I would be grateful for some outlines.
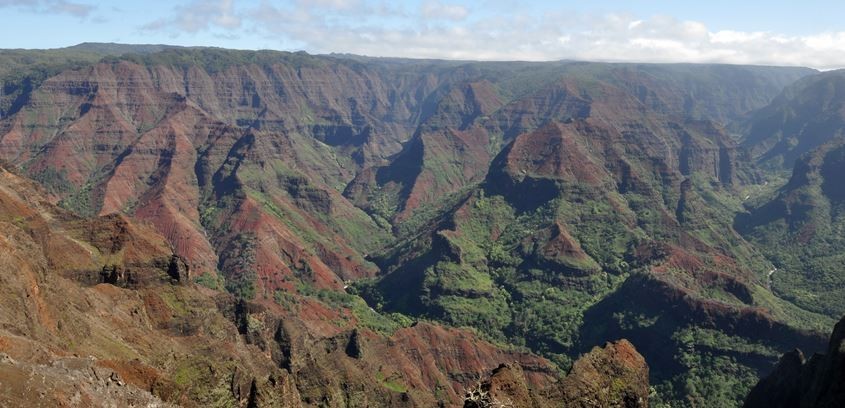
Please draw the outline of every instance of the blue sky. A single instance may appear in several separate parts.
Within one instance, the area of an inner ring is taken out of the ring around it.
[[[803,0],[798,8],[795,1],[671,1],[649,0],[636,1],[608,0],[579,1],[439,0],[390,1],[378,0],[164,0],[98,2],[85,0],[0,0],[3,25],[0,29],[0,48],[55,48],[86,42],[157,43],[251,49],[305,50],[312,53],[344,52],[380,56],[499,60],[543,60],[574,59],[611,61],[714,62],[811,66],[824,69],[845,67],[845,1]]]

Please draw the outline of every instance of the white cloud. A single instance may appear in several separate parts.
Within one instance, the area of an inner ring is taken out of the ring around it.
[[[469,15],[469,11],[465,6],[445,4],[435,0],[425,0],[421,6],[421,14],[424,18],[431,19],[441,19],[459,21],[464,19]]]
[[[303,7],[316,7],[332,9],[339,10],[350,10],[362,6],[361,2],[357,0],[298,0],[298,4]]]
[[[715,44],[732,44],[745,43],[767,39],[767,33],[763,32],[744,32],[729,30],[723,30],[714,33],[710,33],[710,41]],[[789,41],[788,38],[780,36],[772,36],[770,40],[783,43]]]
[[[801,36],[772,32],[732,30],[712,30],[701,22],[679,20],[669,16],[640,17],[624,14],[588,15],[562,11],[533,15],[516,11],[512,14],[488,13],[476,15],[465,7],[434,0],[424,0],[416,10],[404,8],[402,4],[375,0],[295,0],[281,3],[262,0],[259,4],[236,10],[231,1],[197,1],[178,8],[177,18],[147,24],[146,29],[165,29],[194,32],[216,28],[247,35],[258,33],[266,40],[315,53],[342,52],[376,56],[492,60],[547,60],[568,59],[610,61],[724,63],[786,65],[803,65],[824,69],[845,67],[845,31]]]
[[[181,32],[194,33],[208,30],[215,27],[227,30],[233,30],[241,27],[242,19],[234,10],[234,0],[195,0],[188,4],[174,8],[173,17],[153,21],[140,28],[144,30],[158,30],[171,31],[175,33]]]
[[[0,8],[7,7],[16,7],[40,13],[55,14],[66,14],[82,18],[86,17],[96,8],[93,5],[64,0],[0,0]]]

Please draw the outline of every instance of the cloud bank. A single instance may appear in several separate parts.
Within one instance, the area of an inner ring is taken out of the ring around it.
[[[237,6],[230,0],[196,0],[177,7],[173,19],[151,21],[142,29],[168,32],[175,36],[207,31],[230,36],[255,36],[278,43],[280,47],[302,49],[315,53],[340,52],[376,56],[486,60],[528,60],[537,61],[567,59],[602,61],[721,63],[812,66],[821,69],[845,68],[845,32],[822,32],[810,35],[786,35],[774,32],[753,32],[737,30],[711,30],[702,22],[681,20],[668,16],[653,16],[643,19],[627,14],[588,15],[559,10],[541,14],[519,13],[479,13],[465,6],[437,0],[424,0],[416,6],[397,6],[393,3],[361,0],[295,0],[282,3],[265,1]]]

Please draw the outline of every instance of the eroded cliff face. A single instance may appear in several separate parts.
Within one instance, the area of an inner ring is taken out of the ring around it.
[[[593,135],[595,142],[620,145],[633,142],[620,142],[620,138],[636,139],[641,149],[672,170],[676,169],[684,176],[702,172],[728,185],[751,177],[739,163],[745,155],[725,133],[721,115],[689,114],[677,110],[672,104],[689,90],[674,84],[662,83],[653,91],[647,86],[655,86],[653,79],[647,80],[642,75],[634,75],[633,81],[644,81],[642,90],[647,96],[632,91],[626,77],[636,71],[632,66],[606,72],[598,68],[595,72],[576,66],[560,68],[559,76],[547,78],[541,87],[530,87],[513,96],[503,90],[508,80],[472,82],[443,96],[420,125],[403,151],[387,164],[364,171],[350,184],[345,193],[357,205],[381,216],[400,222],[406,220],[414,209],[437,202],[440,195],[458,192],[463,188],[483,180],[492,159],[513,140],[544,128],[550,123],[590,120],[619,132],[616,141],[605,134]],[[630,152],[617,152],[619,160],[624,160]]]
[[[505,362],[521,367],[523,381],[539,389],[557,382],[558,370],[546,360],[530,354],[503,350],[468,332],[427,323],[397,324],[371,311],[366,322],[348,306],[330,306],[315,299],[290,293],[283,301],[247,301],[190,283],[191,271],[181,259],[173,254],[163,237],[151,229],[116,216],[82,218],[52,205],[50,197],[37,185],[0,168],[0,290],[0,403],[12,406],[89,406],[147,404],[190,406],[221,404],[233,406],[429,406],[458,404],[477,372],[486,372]],[[380,329],[373,329],[374,319],[382,319]]]
[[[841,319],[836,325],[831,335],[829,344],[824,354],[814,354],[807,360],[799,348],[783,355],[774,370],[753,388],[745,401],[744,406],[749,408],[762,407],[837,407],[845,404],[845,355],[843,355],[843,344],[845,344],[845,319]]]
[[[310,59],[310,64],[245,65],[210,73],[198,67],[183,70],[165,65],[146,66],[127,62],[103,63],[76,71],[69,71],[45,81],[19,113],[6,121],[0,157],[21,166],[55,193],[66,207],[91,215],[125,213],[154,226],[198,274],[218,272],[237,277],[242,273],[234,264],[257,269],[248,279],[267,293],[290,285],[280,280],[306,268],[311,272],[303,279],[320,287],[339,288],[341,280],[372,275],[375,270],[359,255],[386,234],[368,216],[341,197],[337,189],[351,179],[357,167],[398,150],[398,143],[406,138],[409,113],[400,101],[389,100],[388,94],[397,92],[372,83],[377,79],[357,72],[345,65]],[[233,263],[230,250],[244,240],[255,241],[254,255]]]
[[[845,312],[842,284],[845,280],[841,272],[841,265],[844,259],[845,239],[840,231],[845,223],[845,203],[841,179],[845,165],[845,136],[836,136],[800,157],[795,163],[792,175],[784,186],[757,201],[747,204],[748,212],[739,215],[735,221],[736,228],[750,241],[760,247],[776,268],[770,275],[770,285],[774,291],[808,310],[825,315],[832,321]]]
[[[0,157],[22,168],[60,198],[63,206],[89,215],[123,213],[152,224],[199,275],[222,273],[236,289],[250,296],[291,289],[298,282],[338,289],[345,280],[375,275],[376,269],[363,258],[392,240],[389,227],[440,205],[442,198],[483,180],[491,159],[512,139],[552,121],[593,118],[629,132],[653,133],[655,153],[677,158],[667,165],[686,174],[702,169],[727,184],[745,174],[736,168],[734,147],[725,139],[697,136],[702,125],[658,123],[668,116],[731,121],[778,90],[776,84],[807,73],[800,70],[754,72],[736,67],[758,87],[724,89],[729,98],[704,86],[715,78],[729,82],[736,76],[726,69],[677,67],[668,70],[644,64],[607,68],[596,64],[450,63],[358,60],[285,53],[166,48],[65,70],[30,87],[0,123]],[[687,84],[695,84],[700,102],[676,109],[676,102],[688,96]],[[731,114],[719,102],[741,106]],[[652,70],[665,75],[664,82],[655,81]],[[679,141],[664,146],[665,133]]]
[[[659,113],[634,120],[645,109],[621,95],[633,108],[620,111],[611,123],[610,107],[595,107],[588,118],[551,122],[516,137],[492,161],[483,183],[459,196],[452,207],[419,234],[394,247],[376,262],[389,273],[375,284],[389,309],[436,318],[455,324],[482,327],[490,335],[511,339],[552,356],[562,365],[572,364],[571,356],[611,339],[629,338],[652,363],[652,376],[656,384],[696,383],[739,367],[745,388],[777,357],[766,348],[785,350],[797,342],[813,350],[822,347],[822,337],[795,324],[781,307],[800,313],[795,306],[765,294],[758,269],[766,260],[732,228],[734,212],[716,203],[719,196],[731,195],[754,174],[738,157],[738,148],[720,128],[702,121],[677,122]],[[687,356],[707,354],[707,369]],[[744,391],[727,397],[734,403],[744,397]],[[709,396],[698,394],[690,398],[703,404]],[[751,345],[738,351],[733,341]]]
[[[746,125],[749,129],[742,143],[750,148],[755,158],[763,164],[788,170],[792,168],[801,155],[812,151],[836,137],[841,136],[845,120],[845,72],[838,70],[823,73],[805,78],[788,87],[769,105],[755,113]]]

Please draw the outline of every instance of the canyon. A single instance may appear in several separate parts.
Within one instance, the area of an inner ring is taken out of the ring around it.
[[[73,398],[198,406],[452,406],[494,398],[526,407],[595,399],[602,406],[738,406],[785,352],[798,347],[809,354],[826,349],[826,332],[845,312],[840,299],[841,202],[843,74],[802,68],[722,65],[439,61],[181,47],[83,44],[63,50],[0,52],[0,129],[3,313],[0,328],[0,382],[14,385],[0,400],[21,401],[33,392],[23,375],[48,384],[42,406]]]

